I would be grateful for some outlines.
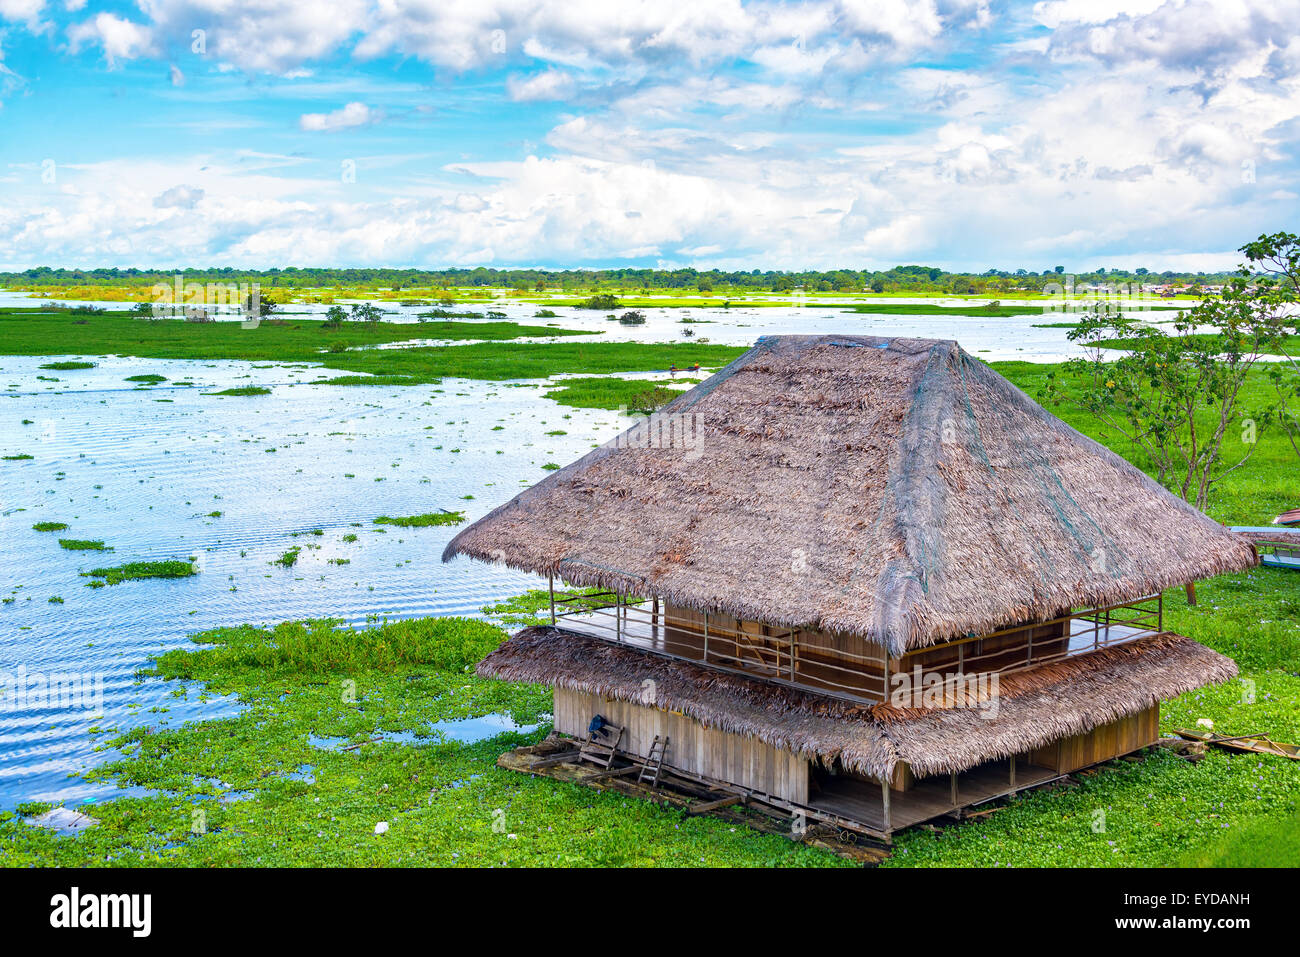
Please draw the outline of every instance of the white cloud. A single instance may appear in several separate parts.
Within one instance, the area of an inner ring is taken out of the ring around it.
[[[352,102],[339,109],[329,113],[311,113],[302,115],[299,122],[300,128],[305,131],[324,132],[335,132],[346,129],[369,125],[380,119],[380,114],[362,102]]]
[[[511,76],[507,81],[507,92],[511,99],[521,102],[565,99],[572,93],[576,85],[572,76],[564,71],[551,69],[531,76]]]
[[[39,17],[45,6],[44,0],[0,0],[0,18],[8,21],[25,23],[34,27],[39,21]]]
[[[154,52],[154,37],[150,27],[126,20],[109,13],[100,13],[91,19],[72,26],[68,30],[68,37],[72,51],[76,52],[88,45],[102,46],[106,62],[112,67],[120,60],[128,60]]]

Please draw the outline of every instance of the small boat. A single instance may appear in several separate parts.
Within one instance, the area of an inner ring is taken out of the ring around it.
[[[1261,565],[1296,570],[1300,570],[1300,529],[1276,526],[1229,526],[1231,530],[1248,539],[1255,544]]]
[[[1267,734],[1260,733],[1237,736],[1223,736],[1210,731],[1176,729],[1175,734],[1184,739],[1198,741],[1231,750],[1280,756],[1300,761],[1300,746],[1293,744],[1272,741]]]
[[[1300,526],[1300,508],[1296,508],[1285,512],[1276,517],[1273,522],[1275,525],[1294,526]]]

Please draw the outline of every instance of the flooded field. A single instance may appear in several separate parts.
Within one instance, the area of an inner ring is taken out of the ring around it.
[[[448,380],[437,386],[343,388],[310,384],[321,375],[313,366],[96,357],[92,370],[42,370],[51,358],[0,357],[0,441],[0,494],[0,673],[75,677],[94,690],[74,721],[47,701],[12,703],[0,710],[0,810],[30,799],[75,802],[104,794],[71,774],[111,755],[95,751],[96,732],[210,716],[235,706],[229,701],[177,697],[159,681],[134,676],[153,653],[186,644],[187,634],[217,626],[330,616],[348,621],[436,615],[477,615],[481,606],[538,585],[535,577],[461,560],[443,566],[439,557],[455,526],[408,528],[374,524],[375,517],[462,510],[471,522],[545,476],[547,463],[565,464],[628,425],[617,413],[569,408],[544,397],[545,383]],[[647,309],[645,326],[625,326],[590,311],[562,309],[548,322],[618,341],[699,341],[746,346],[763,334],[848,333],[954,338],[983,359],[1057,360],[1074,352],[1062,328],[1033,328],[1060,316],[1003,318],[856,315],[830,305],[797,308]],[[83,571],[135,561],[191,559],[200,572],[194,577],[90,587]],[[510,319],[538,323],[535,304],[497,304]],[[269,395],[221,396],[212,393],[247,386],[267,387]],[[60,538],[103,543],[103,551],[61,548]],[[418,308],[383,305],[413,322]],[[35,531],[37,523],[66,523],[67,530]],[[0,305],[33,302],[3,293]],[[291,306],[286,311],[321,312],[324,308]]]

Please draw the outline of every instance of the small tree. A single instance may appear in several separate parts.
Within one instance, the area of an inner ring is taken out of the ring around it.
[[[346,311],[340,306],[336,305],[332,305],[326,312],[325,319],[322,324],[323,328],[335,329],[340,327],[347,317]]]
[[[355,321],[376,322],[380,319],[382,314],[379,308],[370,303],[356,303],[351,306],[351,319]]]
[[[1087,411],[1133,444],[1145,456],[1160,482],[1203,511],[1214,486],[1249,459],[1265,426],[1287,415],[1281,399],[1251,409],[1243,398],[1243,388],[1262,356],[1281,350],[1296,320],[1273,302],[1279,284],[1259,281],[1254,243],[1241,248],[1249,259],[1219,298],[1207,300],[1182,313],[1167,328],[1135,321],[1107,302],[1091,310],[1068,336],[1089,348],[1086,357],[1068,360],[1064,378],[1049,373],[1045,395],[1057,403],[1065,402]],[[1240,455],[1224,456],[1225,437],[1239,429],[1244,449]],[[1275,383],[1285,378],[1274,369]],[[1277,237],[1261,237],[1261,243]]]

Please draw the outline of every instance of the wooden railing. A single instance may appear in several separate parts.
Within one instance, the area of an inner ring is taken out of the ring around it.
[[[913,650],[905,655],[886,657],[878,645],[859,639],[847,643],[860,645],[861,651],[845,651],[843,639],[833,648],[819,633],[757,625],[737,628],[732,618],[712,616],[685,618],[666,610],[657,600],[631,599],[613,592],[555,596],[551,611],[554,624],[614,643],[724,671],[866,703],[878,703],[887,699],[891,677],[920,665],[922,676],[931,672],[945,676],[1016,672],[1132,640],[1163,630],[1162,599],[1158,594],[1133,602],[1081,610],[1030,626],[1022,625]],[[1058,633],[1045,637],[1040,633],[1055,626]],[[1006,640],[1020,632],[1024,640]]]

